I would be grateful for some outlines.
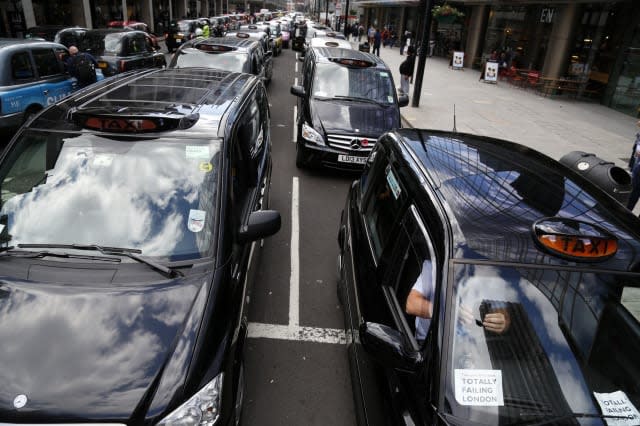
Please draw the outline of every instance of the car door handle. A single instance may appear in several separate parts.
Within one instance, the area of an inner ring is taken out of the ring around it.
[[[46,95],[48,95],[49,91],[50,90],[46,89],[44,91],[43,89],[43,94]]]

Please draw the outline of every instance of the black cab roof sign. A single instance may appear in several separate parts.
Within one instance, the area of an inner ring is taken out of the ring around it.
[[[571,219],[556,217],[539,219],[533,224],[532,231],[535,242],[548,252],[556,256],[570,260],[576,261],[589,262],[606,260],[615,254],[618,249],[618,242],[616,237],[598,225]]]
[[[133,116],[129,117],[104,115],[99,115],[76,113],[73,118],[76,123],[82,127],[93,130],[116,133],[140,133],[164,131],[178,129],[186,129],[192,126],[196,123],[200,115],[194,114],[175,118],[157,117],[137,117]]]

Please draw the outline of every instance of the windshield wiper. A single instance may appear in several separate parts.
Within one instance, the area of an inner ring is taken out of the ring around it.
[[[386,104],[383,103],[372,99],[357,97],[356,97],[338,95],[334,97],[334,98],[347,100],[357,102],[368,103],[372,103],[377,105],[381,105],[385,106]]]
[[[182,274],[168,267],[139,255],[143,252],[138,249],[102,246],[94,244],[18,244],[18,248],[57,248],[64,249],[85,250],[98,251],[105,255],[115,255],[128,257],[139,262],[147,265],[157,272],[159,272],[168,278],[173,278]],[[70,257],[74,255],[66,255]]]
[[[608,419],[621,419],[628,420],[634,417],[609,415],[589,413],[569,413],[562,415],[555,416],[544,413],[526,412],[526,417],[539,417],[544,416],[549,418],[533,423],[528,423],[527,426],[541,426],[570,419],[587,418],[597,418],[605,420]],[[522,420],[512,423],[507,426],[522,425]]]
[[[1,250],[0,258],[3,257],[11,257],[32,259],[48,257],[68,258],[88,260],[104,261],[111,262],[120,263],[122,259],[115,257],[95,256],[64,253],[60,253],[45,251],[37,251],[15,250],[14,247],[10,247],[5,250]]]

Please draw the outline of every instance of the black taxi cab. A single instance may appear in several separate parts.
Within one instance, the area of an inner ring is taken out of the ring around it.
[[[268,209],[271,169],[270,110],[264,85],[253,75],[201,68],[138,71],[103,80],[46,109],[18,131],[0,159],[0,337],[3,349],[0,353],[0,424],[238,425],[244,394],[243,348],[247,332],[247,311],[261,240],[280,229],[280,213]]]
[[[152,38],[145,32],[136,30],[114,29],[94,29],[86,32],[79,46],[80,50],[91,54],[97,61],[98,67],[105,77],[132,70],[166,66],[166,60],[163,53],[154,48]]]
[[[308,47],[303,64],[301,85],[291,86],[291,93],[298,97],[296,124],[296,164],[299,168],[318,166],[348,170],[361,170],[378,137],[386,131],[401,127],[400,107],[408,105],[408,95],[397,94],[391,71],[382,59],[375,55],[339,47]]]
[[[640,345],[640,220],[609,195],[576,172],[549,157],[515,143],[467,134],[415,129],[399,129],[384,134],[372,150],[362,175],[350,188],[339,227],[339,295],[344,307],[351,375],[358,421],[362,425],[640,425],[640,372],[637,361]]]
[[[248,33],[239,32],[231,36],[203,38],[199,38],[186,42],[176,51],[169,64],[169,68],[200,67],[206,67],[253,74],[261,78],[264,83],[268,85],[272,79],[273,71],[272,53],[264,51],[259,41],[252,39]]]

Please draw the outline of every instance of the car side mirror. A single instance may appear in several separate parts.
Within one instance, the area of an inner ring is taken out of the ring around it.
[[[273,52],[272,51],[268,51],[264,53],[265,58],[271,58],[273,56]]]
[[[409,97],[407,94],[403,93],[402,93],[398,95],[398,105],[399,107],[403,107],[408,106],[409,102]]]
[[[409,372],[415,372],[420,368],[424,361],[422,353],[409,348],[409,344],[400,332],[388,326],[382,324],[365,322],[360,325],[359,330],[360,340],[365,349],[371,356],[383,365]]]
[[[259,210],[251,213],[247,223],[240,228],[238,236],[238,240],[242,243],[254,241],[270,236],[278,232],[281,226],[281,217],[279,212],[274,210]]]
[[[305,95],[305,91],[303,87],[299,85],[293,85],[290,90],[291,94],[298,97],[304,97]]]

